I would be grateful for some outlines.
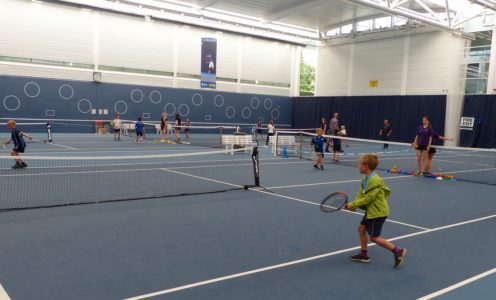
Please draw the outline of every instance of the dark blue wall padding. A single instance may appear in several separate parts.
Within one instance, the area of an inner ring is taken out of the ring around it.
[[[46,79],[26,77],[0,76],[0,117],[5,118],[77,119],[82,120],[105,119],[113,119],[114,115],[118,113],[125,119],[135,120],[139,117],[150,115],[148,121],[159,121],[162,111],[167,111],[170,115],[179,112],[184,119],[189,118],[193,122],[227,123],[236,124],[253,124],[260,118],[266,123],[273,118],[278,125],[292,125],[292,102],[290,97],[273,96],[254,94],[245,94],[210,91],[152,87],[145,86]],[[97,111],[107,109],[108,115],[91,114],[93,109]],[[54,113],[54,117],[46,114]]]
[[[420,125],[424,115],[430,116],[434,129],[443,135],[444,130],[446,106],[446,95],[440,95],[425,96],[364,96],[342,97],[297,97],[293,99],[293,124],[295,128],[313,128],[319,126],[320,120],[324,116],[328,121],[335,111],[340,114],[340,125],[346,125],[348,136],[360,138],[379,139],[379,131],[384,119],[389,119],[393,129],[391,140],[402,142],[410,142],[414,140],[416,128]]]
[[[495,120],[496,114],[496,95],[465,95],[462,116],[463,117],[470,117],[475,118],[475,122],[473,130],[460,130],[460,146],[467,147],[492,148],[496,148],[496,124]]]

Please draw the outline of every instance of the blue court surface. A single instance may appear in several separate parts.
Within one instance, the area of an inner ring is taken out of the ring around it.
[[[261,189],[244,190],[186,196],[2,212],[0,216],[0,283],[11,299],[302,299],[466,299],[494,299],[496,278],[493,273],[455,287],[444,293],[436,293],[496,268],[494,253],[496,246],[496,186],[463,182],[442,181],[378,172],[393,192],[389,200],[391,214],[383,230],[383,235],[399,246],[409,249],[405,263],[399,270],[393,269],[393,254],[372,244],[369,250],[371,263],[363,264],[349,261],[348,256],[356,254],[360,247],[356,229],[362,217],[361,213],[341,212],[326,214],[319,210],[320,200],[332,192],[341,191],[353,196],[359,188],[361,176],[356,168],[329,164],[324,171],[313,169],[310,161],[272,156],[268,147],[260,150],[261,184],[274,193]],[[139,145],[128,138],[117,144],[111,136],[87,135],[61,135],[53,144],[37,143],[29,144],[26,156],[102,156],[189,153],[199,153],[213,150],[192,145],[172,145],[149,142]],[[24,193],[34,200],[52,198],[51,190],[35,190],[36,179],[22,175],[28,168],[14,175],[24,186],[17,193]],[[119,188],[131,190],[150,180],[144,173],[139,180],[121,176]],[[201,180],[219,180],[215,172],[204,174],[193,168],[190,174]],[[195,161],[201,166],[219,164],[198,156]],[[81,184],[88,183],[88,174],[73,175]],[[79,190],[82,196],[95,197],[91,191]],[[232,178],[223,183],[229,185],[236,181]],[[112,164],[107,164],[104,169],[112,171]]]

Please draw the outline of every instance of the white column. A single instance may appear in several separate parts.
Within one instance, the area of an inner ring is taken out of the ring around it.
[[[450,56],[451,65],[450,63],[450,73],[448,83],[445,128],[445,136],[448,137],[454,138],[454,142],[445,142],[445,144],[451,146],[458,145],[459,137],[459,126],[464,97],[465,83],[462,65],[464,57],[463,55],[465,44],[465,39],[453,35],[451,41],[451,52],[446,54]]]
[[[99,68],[100,56],[100,15],[98,11],[93,11],[93,59],[94,69],[96,72]]]
[[[241,92],[241,83],[242,71],[243,51],[243,38],[242,36],[238,36],[238,53],[237,72],[237,81],[236,92],[239,93]]]
[[[291,72],[290,91],[289,96],[291,97],[295,97],[300,95],[300,83],[302,51],[302,47],[300,46],[294,46],[292,51]]]
[[[496,81],[495,83],[496,77],[496,29],[496,25],[493,29],[491,47],[491,51],[489,65],[488,76],[487,85],[487,89],[486,93],[489,94],[496,94]]]
[[[178,87],[178,76],[177,78],[178,73],[179,47],[179,32],[180,30],[179,25],[175,25],[173,31],[173,81],[172,85],[174,89]]]
[[[409,55],[410,41],[410,37],[406,36],[404,40],[403,59],[402,67],[402,71],[401,86],[400,95],[404,96],[407,92],[408,69],[409,63]]]
[[[353,85],[353,78],[354,60],[355,44],[353,43],[350,44],[349,61],[348,77],[347,96],[352,96],[353,94],[353,89],[352,91]]]

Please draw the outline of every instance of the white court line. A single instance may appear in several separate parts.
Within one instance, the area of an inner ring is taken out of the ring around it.
[[[176,171],[172,170],[173,169],[162,168],[161,170],[177,174],[191,177],[208,181],[218,183],[235,187],[239,188],[243,188],[242,186],[225,182],[216,180],[215,179],[207,178],[190,174]]]
[[[73,150],[79,150],[76,148],[67,146],[51,142],[47,143],[50,145],[52,145],[68,149]]]
[[[268,187],[266,188],[270,190],[275,189],[280,189],[298,187],[305,187],[312,186],[325,185],[336,184],[345,183],[360,182],[363,180],[361,179],[354,179],[352,180],[339,181],[323,182],[318,183],[302,184],[295,185],[279,186]],[[380,177],[385,180],[388,179],[413,178],[414,178],[414,176],[408,175],[400,175],[402,176],[384,177]]]
[[[436,297],[456,289],[483,278],[495,273],[496,273],[496,268],[493,269],[485,272],[465,280],[453,285],[446,288],[433,293],[417,299],[418,300],[428,300]]]
[[[279,194],[272,193],[264,190],[258,189],[249,189],[252,191],[261,193],[290,200],[315,206],[320,206],[320,203],[317,203]],[[242,186],[226,182],[216,180],[208,178],[190,174],[176,171],[172,171],[171,169],[163,168],[162,170],[171,172],[182,175],[213,182],[235,187],[242,188]],[[426,231],[430,231],[431,229],[410,224],[393,220],[391,219],[386,219],[387,222],[393,223]],[[342,212],[363,216],[364,214],[358,212],[354,212],[346,210],[339,210]]]
[[[323,254],[279,264],[274,265],[262,268],[256,269],[221,277],[211,279],[177,287],[142,295],[124,299],[127,300],[140,300],[180,291],[214,283],[229,280],[254,274],[282,268],[298,264],[304,263],[353,251],[360,249],[360,245],[355,247],[349,248]],[[428,231],[422,231],[389,239],[391,241],[401,240],[415,236],[422,235],[446,229],[482,221],[496,217],[496,215],[493,215],[485,217],[458,223],[440,227],[432,229]],[[376,246],[372,242],[369,247]]]
[[[11,300],[11,298],[10,298],[5,290],[1,284],[0,285],[0,300]]]
[[[267,191],[258,189],[252,189],[252,191],[254,191],[262,193],[269,195],[275,196],[286,199],[295,201],[316,206],[320,206],[320,203],[317,203],[292,197],[279,194],[271,193]],[[402,222],[396,221],[392,219],[386,219],[386,222],[394,223],[408,227],[410,227],[427,231],[432,230],[428,228],[415,225]],[[340,210],[340,213],[341,212],[363,216],[365,214],[361,213],[347,210]]]

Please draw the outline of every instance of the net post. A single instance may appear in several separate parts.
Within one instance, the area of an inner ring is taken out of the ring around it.
[[[222,139],[223,131],[223,127],[220,127],[219,130],[219,148],[222,148]]]
[[[53,142],[51,130],[51,126],[50,122],[47,122],[46,124],[47,132],[48,142]]]
[[[252,157],[254,172],[255,183],[255,187],[260,187],[260,176],[259,163],[259,159],[258,146],[254,146],[252,150]]]
[[[277,156],[278,146],[279,133],[277,130],[275,133],[274,144],[273,146],[274,154],[272,155]]]
[[[299,149],[300,147],[299,152],[299,158],[302,159],[303,157],[303,134],[300,130],[299,135],[299,145],[300,143]]]

